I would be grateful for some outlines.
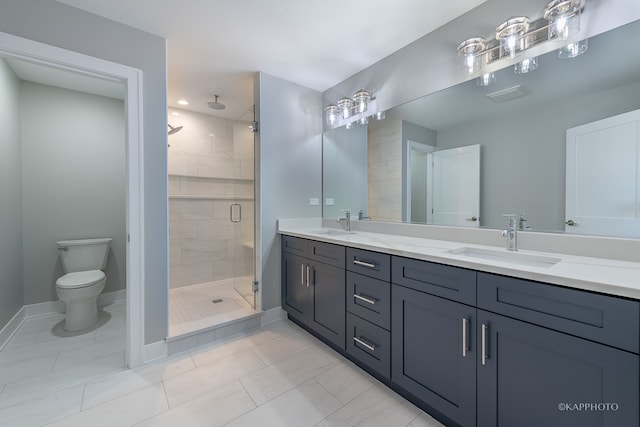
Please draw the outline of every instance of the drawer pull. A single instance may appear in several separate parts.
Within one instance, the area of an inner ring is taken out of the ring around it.
[[[306,286],[309,287],[310,283],[310,266],[307,265],[306,268]]]
[[[371,263],[366,262],[357,260],[355,260],[352,262],[356,265],[357,265],[373,269],[376,268],[376,265]]]
[[[365,347],[371,351],[375,351],[376,347],[365,342],[357,337],[353,337],[353,340],[357,343]]]
[[[353,296],[353,297],[370,304],[373,305],[377,304],[376,303],[376,301],[374,300],[358,294],[354,293]]]
[[[303,264],[301,264],[301,286],[305,287],[305,265]]]
[[[468,338],[467,340],[468,332],[468,319],[463,317],[462,322],[462,356],[465,357],[467,356],[468,346]]]
[[[486,333],[488,328],[486,324],[482,324],[482,332],[481,336],[482,342],[482,365],[486,365],[486,361],[488,358],[486,350]]]

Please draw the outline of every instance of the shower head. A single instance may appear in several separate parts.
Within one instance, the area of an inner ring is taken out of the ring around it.
[[[172,135],[182,130],[183,126],[174,127],[169,124],[168,125],[168,129],[169,127],[168,134],[168,135]]]
[[[218,95],[214,95],[214,101],[210,102],[207,103],[208,107],[212,109],[221,110],[225,109],[227,107],[223,104],[218,102]]]

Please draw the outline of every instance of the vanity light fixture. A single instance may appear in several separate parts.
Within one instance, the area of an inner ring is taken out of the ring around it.
[[[536,70],[538,67],[538,57],[531,57],[533,58],[528,58],[514,65],[514,72],[517,74],[524,74]]]
[[[343,119],[348,119],[351,115],[354,104],[353,100],[345,97],[337,101],[337,105],[340,111],[340,114]]]
[[[500,44],[500,57],[508,56],[513,59],[518,54],[524,51],[527,47],[526,43],[527,39],[525,37],[529,29],[529,18],[525,16],[511,18],[499,25],[496,29],[496,40],[498,40]]]
[[[494,72],[490,72],[482,75],[476,79],[476,85],[479,86],[488,86],[496,82],[496,76]]]
[[[324,107],[325,123],[329,128],[333,128],[345,125],[350,128],[354,122],[361,124],[368,124],[369,117],[373,117],[379,120],[384,119],[385,115],[384,111],[371,113],[370,111],[376,111],[375,97],[373,97],[370,91],[363,89],[356,91],[352,98],[345,97],[335,102],[335,104],[330,104]]]
[[[481,37],[472,37],[460,43],[457,47],[461,68],[469,74],[473,74],[481,70],[483,66],[505,58],[512,59],[530,48],[546,41],[566,40],[580,31],[580,15],[585,6],[585,0],[552,0],[545,7],[542,17],[533,21],[525,16],[513,17],[508,19],[496,27],[495,39],[487,40]],[[528,71],[532,71],[537,65],[530,64]],[[572,48],[568,47],[564,50],[568,52]]]
[[[564,46],[558,50],[558,57],[562,59],[574,58],[584,53],[588,50],[588,38],[583,40],[579,41]]]

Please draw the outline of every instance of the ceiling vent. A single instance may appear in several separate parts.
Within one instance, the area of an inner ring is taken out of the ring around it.
[[[491,93],[486,95],[490,100],[496,103],[500,103],[513,100],[524,96],[528,94],[528,90],[521,85],[517,85],[512,87]]]

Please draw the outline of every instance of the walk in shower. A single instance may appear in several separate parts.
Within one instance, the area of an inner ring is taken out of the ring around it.
[[[255,110],[252,106],[237,121],[178,109],[169,109],[169,122],[173,133],[168,138],[170,287],[169,293],[170,319],[169,337],[228,323],[255,313],[255,294],[253,286],[255,276],[254,155],[254,134],[252,128]]]

